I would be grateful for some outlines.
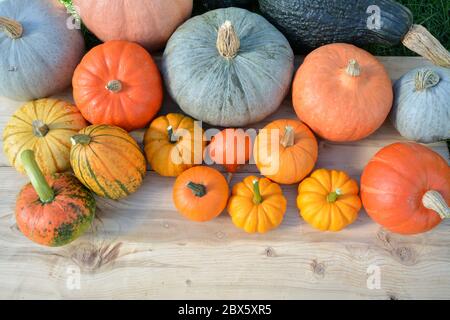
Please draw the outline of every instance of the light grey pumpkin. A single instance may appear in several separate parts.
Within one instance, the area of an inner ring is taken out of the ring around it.
[[[5,96],[15,100],[28,100],[46,97],[63,89],[70,85],[73,73],[84,53],[84,41],[80,30],[69,28],[70,24],[69,16],[64,6],[56,0],[0,0],[0,96]]]
[[[170,94],[184,112],[195,118],[213,125],[228,127],[237,127],[260,121],[275,111],[279,107],[290,87],[294,69],[294,55],[289,43],[283,35],[262,17],[243,9],[229,8],[218,9],[190,19],[177,29],[170,39],[163,56],[163,74]]]
[[[394,104],[391,114],[391,120],[401,135],[409,139],[424,143],[431,143],[450,138],[450,69],[440,67],[430,66],[412,70],[399,79],[394,85],[394,91],[395,95]]]

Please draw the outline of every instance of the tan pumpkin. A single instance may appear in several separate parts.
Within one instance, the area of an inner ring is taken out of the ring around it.
[[[25,173],[24,167],[21,162],[20,157],[21,152],[28,149],[33,151],[37,162],[44,175],[49,175],[54,173],[66,171],[70,169],[70,163],[69,158],[71,146],[70,138],[80,130],[86,126],[86,122],[77,108],[68,102],[52,99],[42,99],[29,102],[16,111],[7,124],[4,130],[3,137],[3,143],[4,151],[10,163],[21,173]]]

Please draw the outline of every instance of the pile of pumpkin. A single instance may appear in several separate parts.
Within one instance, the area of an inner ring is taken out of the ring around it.
[[[163,176],[177,177],[173,189],[174,205],[186,218],[196,221],[210,221],[227,208],[234,224],[248,232],[263,233],[280,226],[286,210],[287,201],[279,184],[299,184],[297,204],[303,219],[320,230],[339,231],[355,221],[362,205],[373,219],[393,232],[412,234],[428,231],[450,216],[450,170],[446,160],[426,147],[414,142],[392,144],[379,151],[366,167],[361,178],[361,200],[358,184],[343,171],[322,169],[312,172],[318,157],[318,145],[314,134],[331,141],[348,142],[363,139],[376,131],[389,115],[398,131],[410,140],[427,143],[450,138],[450,70],[446,68],[446,54],[438,44],[425,55],[441,66],[425,67],[410,71],[392,86],[389,76],[381,63],[369,53],[353,45],[333,42],[329,35],[310,32],[315,38],[308,46],[318,47],[307,56],[291,83],[294,72],[294,53],[286,37],[262,16],[237,8],[218,9],[190,19],[192,0],[167,1],[148,0],[124,7],[123,1],[75,0],[84,23],[104,42],[84,55],[83,39],[79,30],[67,28],[68,15],[56,0],[0,0],[0,95],[19,100],[30,100],[13,115],[3,133],[4,151],[17,171],[27,173],[31,181],[19,194],[16,207],[17,226],[28,238],[43,245],[58,246],[71,242],[89,228],[95,213],[94,195],[119,200],[135,192],[142,184],[149,163],[152,170]],[[253,141],[247,132],[237,129],[262,120],[276,111],[292,86],[293,107],[300,120],[282,119],[268,124]],[[249,176],[229,190],[229,183],[219,171],[201,164],[206,155],[232,173],[253,157],[263,177]],[[289,2],[304,5],[309,1],[265,1],[260,1],[262,11],[274,22],[279,12],[289,12]],[[172,98],[186,115],[173,113],[156,117],[163,102],[163,81]],[[59,92],[72,83],[75,105],[60,100],[43,98]],[[213,125],[227,128],[215,135],[209,145],[202,129],[194,119]],[[147,127],[144,139],[145,154],[128,132]],[[277,26],[293,38],[310,39],[293,25],[288,31],[279,20]],[[161,75],[150,53],[163,48]],[[392,1],[390,10],[408,11]],[[334,1],[323,7],[330,11],[341,1]],[[399,31],[388,36],[407,37]],[[340,41],[356,41],[353,35]],[[318,28],[322,33],[331,28]]]

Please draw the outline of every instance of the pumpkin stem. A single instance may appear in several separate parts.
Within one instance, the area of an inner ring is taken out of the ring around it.
[[[92,140],[90,136],[83,134],[79,134],[71,137],[72,146],[73,145],[79,144],[84,145],[89,145],[91,141]]]
[[[189,182],[187,185],[188,189],[189,187],[196,197],[200,197],[200,198],[206,195],[206,188],[205,186],[201,184],[197,184],[193,182]]]
[[[255,179],[254,181],[253,179],[253,189],[254,193],[253,200],[254,204],[258,205],[262,203],[263,199],[260,192],[259,180]]]
[[[173,128],[172,126],[168,126],[167,129],[169,141],[170,143],[174,144],[178,142],[178,138],[174,133]]]
[[[286,126],[285,129],[284,135],[281,140],[281,145],[286,148],[289,147],[293,146],[295,142],[295,137],[294,128],[291,126]]]
[[[361,68],[359,64],[355,59],[351,59],[350,61],[349,59],[348,65],[346,70],[347,74],[353,77],[359,77],[361,73]]]
[[[22,163],[24,167],[32,185],[38,195],[41,202],[44,203],[49,203],[53,201],[55,197],[55,193],[46,180],[35,159],[34,152],[31,150],[25,150],[20,155]]]
[[[123,88],[122,82],[119,80],[110,80],[106,86],[107,87],[105,88],[114,93],[119,93]]]
[[[6,35],[12,39],[18,39],[22,37],[23,33],[23,28],[22,24],[14,20],[6,18],[7,17],[0,17],[0,30],[2,30]]]
[[[336,202],[339,197],[340,196],[342,195],[342,191],[340,189],[336,189],[336,191],[332,192],[327,195],[327,201],[328,203],[332,203]]]
[[[437,85],[440,81],[441,80],[439,76],[435,71],[431,70],[421,70],[416,73],[415,83],[416,91],[420,91],[428,89],[433,87]]]
[[[32,126],[33,134],[37,137],[45,137],[46,135],[49,131],[49,127],[41,120],[35,120],[32,122]]]
[[[433,190],[429,190],[431,191],[426,192],[422,198],[422,202],[424,206],[425,207],[438,213],[441,218],[443,219],[450,218],[450,209],[441,193],[438,193],[440,192]]]
[[[450,66],[450,53],[426,28],[420,25],[413,25],[402,41],[403,45],[414,52],[426,58],[431,61],[436,65],[449,68]]]
[[[234,58],[237,54],[240,48],[240,40],[231,22],[227,20],[221,26],[218,31],[218,35],[216,45],[219,52],[221,56],[225,58],[230,59]]]

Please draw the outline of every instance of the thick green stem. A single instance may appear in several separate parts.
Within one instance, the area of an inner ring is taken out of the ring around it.
[[[254,204],[258,205],[262,203],[263,199],[260,192],[259,180],[255,179],[253,182],[253,190],[254,194],[253,199]]]
[[[71,137],[72,146],[73,145],[79,144],[84,145],[89,145],[91,141],[91,137],[87,135],[82,134],[78,134]]]
[[[32,185],[38,195],[41,202],[44,203],[49,203],[53,201],[55,197],[55,194],[53,190],[49,185],[46,180],[35,159],[34,152],[31,150],[26,150],[21,153],[21,160],[24,167]]]
[[[23,28],[22,24],[14,20],[4,17],[0,17],[0,30],[2,30],[9,38],[14,39],[18,39],[22,37],[23,33]]]
[[[439,214],[439,216],[443,219],[450,218],[450,209],[446,201],[440,192],[433,190],[429,190],[431,191],[426,192],[423,197],[422,200],[423,205],[427,208],[434,211]]]
[[[349,62],[346,70],[347,74],[353,77],[359,77],[361,73],[361,68],[359,64],[355,59],[351,59]]]
[[[32,126],[33,134],[37,137],[45,137],[49,131],[49,127],[41,120],[35,120],[32,122]]]
[[[327,201],[328,203],[332,203],[336,202],[339,197],[340,196],[342,195],[342,191],[340,189],[336,189],[336,191],[332,192],[327,195]]]
[[[187,185],[188,188],[193,192],[196,197],[202,197],[206,195],[206,188],[204,185],[195,183],[193,182],[189,182]]]
[[[169,142],[173,144],[174,144],[178,142],[178,138],[174,133],[173,128],[172,126],[168,126],[167,130]]]

